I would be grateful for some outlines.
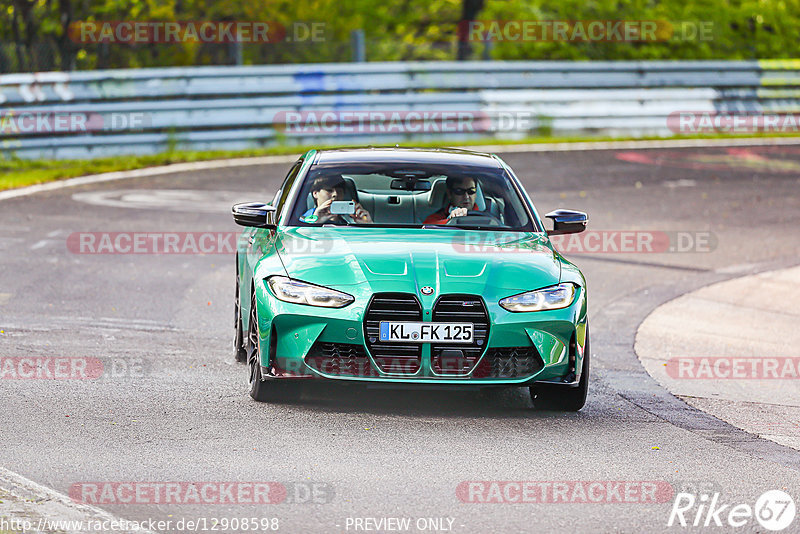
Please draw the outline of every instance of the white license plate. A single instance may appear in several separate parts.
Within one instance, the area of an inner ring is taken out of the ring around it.
[[[441,323],[419,322],[395,322],[381,321],[379,341],[398,341],[424,343],[473,343],[473,323]]]

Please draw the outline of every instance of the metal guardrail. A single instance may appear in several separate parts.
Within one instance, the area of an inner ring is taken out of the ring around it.
[[[520,138],[536,132],[576,134],[672,135],[666,119],[677,111],[757,113],[791,113],[800,111],[800,60],[763,60],[757,61],[551,62],[466,62],[376,63],[181,68],[33,73],[0,75],[0,152],[6,157],[64,159],[164,152],[171,148],[195,150],[238,149],[285,144],[375,144],[442,139],[455,142],[472,138]],[[456,115],[461,122],[444,127],[441,115],[427,128],[414,121],[426,113]],[[314,122],[327,112],[334,127],[328,128]],[[361,113],[357,127],[351,128],[353,112]],[[392,115],[402,124],[391,125]]]

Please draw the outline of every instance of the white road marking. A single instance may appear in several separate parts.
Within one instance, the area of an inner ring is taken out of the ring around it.
[[[745,263],[741,264],[737,264],[723,267],[715,270],[716,273],[725,274],[733,274],[744,273],[752,271],[759,266],[759,264],[753,263]]]
[[[31,195],[40,192],[57,190],[62,188],[94,184],[117,180],[156,176],[176,173],[198,171],[220,168],[226,168],[284,163],[293,163],[300,155],[293,156],[272,156],[209,161],[184,163],[126,171],[120,171],[95,175],[91,175],[4,191],[0,191],[0,201],[7,199]]]
[[[264,193],[254,193],[216,190],[164,189],[125,189],[123,190],[101,191],[76,193],[71,196],[73,200],[94,205],[107,206],[122,208],[170,210],[175,211],[216,213],[229,213],[232,205],[236,203],[265,197]]]
[[[696,180],[690,179],[680,179],[676,180],[672,180],[664,181],[663,185],[670,188],[685,187],[692,187],[696,186]]]
[[[22,329],[35,329],[48,326],[54,329],[62,328],[83,329],[130,330],[160,332],[177,332],[181,330],[170,324],[154,320],[102,317],[58,316],[48,316],[44,317],[40,315],[35,317],[14,317],[15,324],[11,325]],[[45,318],[47,322],[40,322]]]
[[[777,138],[741,138],[719,139],[675,139],[632,141],[587,142],[508,145],[494,145],[457,147],[482,152],[508,153],[517,152],[555,152],[578,151],[613,150],[629,150],[659,148],[710,147],[792,145],[800,145],[800,137],[779,137]]]

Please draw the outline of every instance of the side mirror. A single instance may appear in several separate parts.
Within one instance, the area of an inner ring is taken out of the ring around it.
[[[545,215],[545,217],[553,220],[553,230],[548,230],[546,235],[558,235],[578,233],[583,232],[586,228],[588,217],[586,213],[578,211],[562,209],[558,209]]]
[[[275,217],[276,213],[276,208],[268,204],[257,202],[243,203],[232,206],[232,214],[235,222],[241,226],[258,228],[275,229],[276,225]]]

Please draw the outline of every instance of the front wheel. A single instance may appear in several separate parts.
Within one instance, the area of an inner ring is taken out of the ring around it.
[[[590,363],[590,345],[588,329],[587,333],[582,366],[581,377],[577,387],[568,387],[552,384],[538,384],[529,388],[534,407],[541,410],[562,411],[579,411],[585,404],[587,398]]]
[[[273,379],[263,380],[260,358],[260,337],[258,329],[258,318],[256,298],[255,293],[252,294],[250,316],[246,345],[247,359],[249,370],[249,392],[251,397],[258,402],[273,402],[285,400],[291,400],[299,398],[301,392],[300,385],[287,380]],[[274,334],[270,338],[270,357],[274,357],[276,341]]]

